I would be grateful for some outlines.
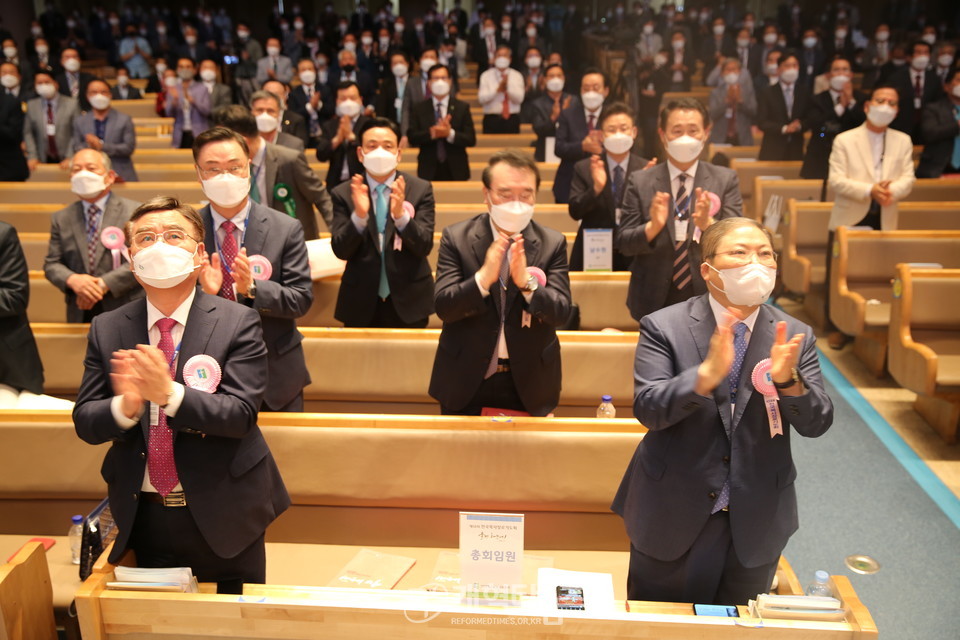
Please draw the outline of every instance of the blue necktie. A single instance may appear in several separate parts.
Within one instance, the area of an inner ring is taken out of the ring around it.
[[[734,359],[728,377],[728,383],[730,391],[731,404],[735,403],[745,355],[747,348],[747,344],[745,339],[747,327],[744,323],[740,322],[734,325]],[[728,478],[725,482],[711,512],[715,513],[729,506],[730,488]]]
[[[618,204],[621,192],[623,191],[625,172],[621,165],[617,165],[614,170],[613,189],[614,202]]]
[[[385,256],[386,252],[385,247],[385,231],[388,212],[388,191],[389,187],[385,184],[379,184],[375,189],[375,203],[374,208],[377,226],[379,234],[381,247],[381,266],[378,293],[379,297],[385,300],[390,294],[390,289],[387,277],[385,265],[386,261]]]

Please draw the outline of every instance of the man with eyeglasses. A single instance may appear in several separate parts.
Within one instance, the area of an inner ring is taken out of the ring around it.
[[[709,292],[643,317],[635,362],[634,415],[648,430],[626,471],[611,508],[623,517],[631,545],[627,592],[629,599],[738,605],[770,589],[781,552],[798,525],[794,467],[790,446],[791,428],[802,437],[819,437],[832,425],[833,407],[823,388],[813,329],[766,303],[775,283],[777,264],[770,233],[756,220],[734,216],[707,227],[701,239],[703,261],[696,266]]]
[[[113,170],[109,156],[99,150],[83,149],[74,154],[71,163],[71,190],[80,199],[52,215],[48,250],[44,263],[44,274],[51,283],[65,293],[67,323],[87,323],[100,313],[118,308],[133,300],[143,296],[143,291],[136,281],[129,267],[129,258],[124,256],[119,247],[107,246],[111,240],[104,241],[104,232],[110,228],[119,229],[125,225],[139,204],[111,192],[117,176]]]
[[[443,414],[476,415],[496,415],[500,414],[546,416],[558,406],[561,384],[560,345],[555,331],[570,317],[571,301],[565,237],[532,221],[541,176],[533,159],[512,149],[494,153],[482,176],[484,200],[490,212],[444,228],[439,251],[435,296],[436,311],[443,323],[429,389],[430,395],[439,401]]]
[[[109,561],[116,562],[130,549],[141,567],[190,567],[200,582],[216,582],[220,593],[242,593],[242,584],[265,582],[265,529],[291,503],[282,479],[256,421],[267,380],[267,353],[257,311],[197,290],[197,279],[205,252],[203,223],[195,210],[173,198],[159,196],[139,206],[124,229],[133,270],[147,297],[95,318],[91,324],[84,373],[73,415],[78,437],[91,444],[111,443],[102,468],[118,533]]]
[[[194,149],[194,157],[203,191],[210,203],[200,211],[209,247],[204,253],[199,282],[204,292],[234,301],[259,311],[268,355],[268,382],[261,409],[267,411],[303,411],[303,389],[310,381],[296,320],[308,312],[313,300],[313,292],[303,228],[296,219],[253,201],[249,195],[252,187],[250,150],[245,139],[237,133],[224,127],[213,127],[196,138]]]

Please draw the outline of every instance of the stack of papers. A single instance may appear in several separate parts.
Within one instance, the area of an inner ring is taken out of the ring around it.
[[[191,593],[199,593],[197,581],[189,567],[161,568],[146,568],[117,566],[114,571],[115,581],[107,582],[107,587],[111,589],[124,590],[157,591]]]
[[[839,621],[844,619],[845,613],[841,601],[835,598],[829,597],[797,595],[786,596],[782,595],[760,594],[755,601],[751,600],[748,604],[752,615],[760,618],[806,620],[831,621]]]

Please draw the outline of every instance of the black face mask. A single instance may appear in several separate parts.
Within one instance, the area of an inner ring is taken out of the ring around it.
[[[352,73],[355,69],[355,65],[351,64],[347,64],[342,66],[342,71],[348,74]]]

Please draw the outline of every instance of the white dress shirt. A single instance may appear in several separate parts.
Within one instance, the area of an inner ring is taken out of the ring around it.
[[[519,114],[525,94],[524,81],[522,74],[511,67],[504,71],[494,68],[490,68],[483,72],[480,77],[478,99],[482,106],[483,114],[502,114],[503,108],[504,93],[498,91],[502,77],[507,76],[506,96],[509,100],[509,108],[510,114]]]

